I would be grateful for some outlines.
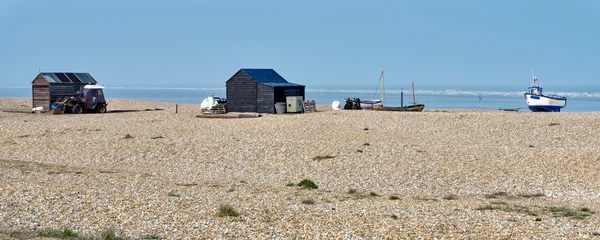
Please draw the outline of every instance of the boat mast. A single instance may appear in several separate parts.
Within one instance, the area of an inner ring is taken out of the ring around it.
[[[414,92],[414,82],[412,82],[412,87],[413,101],[413,106],[417,104],[416,101],[415,95]]]
[[[382,68],[381,77],[381,82],[382,86],[381,91],[381,105],[384,106],[384,104],[385,98],[384,100],[385,95],[384,90],[385,92],[384,87],[384,71]]]

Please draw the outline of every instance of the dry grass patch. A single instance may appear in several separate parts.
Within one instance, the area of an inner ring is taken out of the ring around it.
[[[578,220],[582,220],[596,213],[587,208],[573,209],[562,207],[558,207],[554,206],[550,207],[546,207],[526,206],[514,204],[508,204],[504,202],[500,202],[496,201],[491,203],[490,205],[486,205],[475,208],[475,210],[486,211],[492,211],[497,210],[507,212],[511,212],[523,214],[530,216],[537,216],[541,214],[552,215],[552,217],[564,217],[573,219]]]
[[[486,193],[485,198],[494,199],[502,197],[507,197],[510,195],[506,192],[496,192],[491,194],[487,194]]]
[[[98,239],[105,240],[120,240],[129,239],[122,235],[122,232],[124,231],[118,231],[111,227],[112,228],[109,228],[100,233],[100,238]]]
[[[451,194],[444,196],[443,199],[446,200],[457,200],[458,198],[458,196],[453,194]]]
[[[196,186],[199,184],[195,183],[176,183],[177,186],[183,186],[185,187]]]

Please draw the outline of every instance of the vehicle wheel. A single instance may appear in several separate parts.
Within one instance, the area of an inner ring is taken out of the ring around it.
[[[107,110],[106,106],[102,105],[103,106],[99,106],[97,109],[97,112],[100,113],[106,113],[107,111]]]
[[[74,114],[78,114],[83,112],[83,107],[82,109],[81,105],[77,104],[73,106],[72,111]]]

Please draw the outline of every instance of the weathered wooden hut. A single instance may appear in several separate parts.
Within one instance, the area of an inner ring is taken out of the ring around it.
[[[97,83],[93,77],[88,73],[75,73],[53,72],[40,72],[32,82],[32,103],[34,108],[42,106],[46,109],[50,109],[51,105],[61,96],[72,96],[77,93],[80,93],[85,85],[94,85]]]
[[[231,77],[226,83],[226,89],[227,109],[231,112],[246,112],[269,113],[275,113],[275,102],[286,102],[286,97],[291,96],[301,96],[303,100],[305,97],[305,86],[289,82],[272,69],[241,69]]]

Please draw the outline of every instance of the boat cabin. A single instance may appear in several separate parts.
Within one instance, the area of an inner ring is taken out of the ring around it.
[[[542,92],[542,87],[537,85],[537,77],[535,77],[533,78],[533,82],[531,86],[531,87],[528,88],[528,93],[534,95],[543,95]]]
[[[542,88],[537,86],[532,86],[534,87],[529,87],[528,89],[528,93],[534,95],[542,95]]]

